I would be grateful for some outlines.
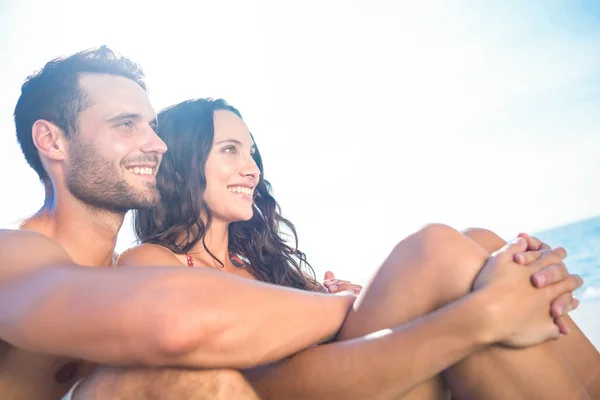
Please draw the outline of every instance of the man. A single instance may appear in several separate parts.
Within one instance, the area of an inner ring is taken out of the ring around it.
[[[254,399],[258,397],[238,371],[270,363],[269,374],[277,379],[279,370],[291,384],[303,384],[294,379],[294,365],[324,367],[323,360],[340,357],[346,361],[328,376],[335,384],[320,385],[315,378],[308,380],[317,399],[343,390],[358,393],[403,393],[464,358],[482,345],[505,341],[515,346],[538,343],[558,334],[546,314],[541,322],[529,317],[518,322],[511,315],[547,308],[546,297],[560,299],[581,283],[567,278],[558,253],[536,253],[527,261],[548,278],[547,289],[531,292],[530,284],[514,283],[509,294],[499,296],[499,289],[486,276],[502,274],[513,258],[494,258],[486,265],[479,291],[407,327],[395,328],[377,338],[357,336],[380,329],[381,317],[371,327],[352,317],[341,337],[358,339],[306,351],[288,365],[273,363],[312,345],[329,340],[338,332],[354,300],[353,296],[328,296],[271,286],[203,269],[155,268],[112,269],[116,236],[128,208],[151,207],[158,199],[154,178],[166,146],[154,133],[155,114],[149,102],[138,66],[102,47],[48,63],[42,71],[26,80],[15,113],[17,135],[26,159],[46,186],[46,200],[41,210],[23,224],[21,231],[0,231],[0,339],[0,391],[4,398],[58,399],[74,387],[74,398],[125,398]],[[417,348],[411,342],[461,336],[458,340],[435,350],[436,364],[411,365],[411,374],[405,371]],[[266,393],[293,395],[256,370],[248,375]],[[432,227],[413,237],[417,244],[440,242],[430,239],[448,234],[445,227]],[[528,302],[515,312],[513,304],[524,294],[544,300],[537,307]],[[113,366],[100,369],[78,386],[74,384],[89,374],[92,364],[78,360]],[[370,386],[356,379],[386,362],[386,369],[369,375]],[[478,317],[464,321],[457,332],[454,320],[468,312]],[[528,248],[520,243],[506,249],[516,256]],[[460,235],[443,239],[451,247],[465,239]],[[498,311],[489,320],[485,305],[491,302]],[[407,255],[401,245],[391,258],[397,261]],[[393,317],[383,327],[409,322]],[[388,357],[382,349],[392,354],[403,349],[406,357]],[[479,254],[478,269],[489,255]],[[374,297],[363,297],[364,304]]]
[[[0,341],[0,391],[3,399],[56,399],[65,394],[71,385],[89,371],[90,365],[76,360],[83,359],[113,364],[176,365],[190,363],[179,359],[190,343],[180,342],[176,328],[180,319],[194,319],[198,327],[199,346],[193,362],[205,362],[224,367],[239,368],[276,360],[333,336],[341,324],[352,301],[351,297],[318,295],[253,284],[203,270],[151,269],[111,270],[117,234],[127,209],[153,206],[159,199],[155,181],[155,175],[166,147],[154,132],[157,117],[148,99],[141,69],[104,47],[49,62],[42,71],[27,79],[15,110],[17,135],[27,161],[38,174],[46,189],[45,205],[17,231],[0,231],[1,337],[35,352],[23,351]],[[209,374],[207,394],[221,390],[238,390],[249,398],[255,398],[244,380],[233,371],[221,370]],[[241,310],[238,321],[253,329],[241,332],[243,337],[231,336],[225,323],[207,324],[205,319],[230,313]],[[277,323],[288,314],[286,302],[299,300],[305,304],[303,317],[285,324]],[[318,325],[308,326],[300,321],[325,310],[329,317]],[[247,297],[275,304],[270,314],[261,313],[257,303]],[[222,298],[223,286],[239,294],[213,305],[211,299]],[[203,312],[208,301],[212,313]],[[70,357],[55,357],[41,353],[51,353]],[[36,309],[24,310],[25,304]],[[58,323],[63,330],[55,331]],[[40,331],[48,333],[40,338]]]

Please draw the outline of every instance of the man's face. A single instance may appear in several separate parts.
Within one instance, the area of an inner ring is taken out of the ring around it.
[[[85,74],[80,79],[80,87],[85,96],[89,106],[79,114],[77,132],[73,133],[69,142],[68,158],[65,164],[65,183],[70,192],[78,199],[95,208],[120,212],[124,212],[130,209],[151,207],[159,203],[160,196],[156,186],[156,174],[163,154],[167,149],[165,143],[155,134],[156,115],[145,92],[137,83],[124,77],[101,74]]]

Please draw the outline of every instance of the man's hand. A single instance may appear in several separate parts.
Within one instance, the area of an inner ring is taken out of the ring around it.
[[[327,271],[325,274],[323,284],[329,293],[336,293],[345,291],[349,291],[356,295],[360,294],[362,290],[362,286],[357,284],[353,284],[348,281],[342,280],[335,278],[333,272]]]
[[[542,288],[556,283],[566,279],[570,276],[569,272],[563,262],[559,264],[550,266],[536,272],[532,276],[532,282],[535,287]],[[521,232],[518,237],[526,240],[527,244],[527,251],[515,254],[515,262],[522,265],[528,265],[542,254],[551,250],[551,247],[536,237]],[[573,297],[573,292],[567,292],[562,295],[553,301],[551,305],[551,314],[555,319],[556,324],[559,326],[561,333],[568,333],[568,328],[561,316],[574,310],[578,307],[579,301]]]

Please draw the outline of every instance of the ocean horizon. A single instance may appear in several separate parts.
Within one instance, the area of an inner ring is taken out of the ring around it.
[[[574,293],[576,298],[584,302],[588,302],[596,300],[600,300],[600,216],[596,216],[590,218],[570,223],[542,231],[532,234],[553,247],[561,246],[567,250],[567,258],[564,260],[570,272],[578,274],[584,279],[584,285]]]

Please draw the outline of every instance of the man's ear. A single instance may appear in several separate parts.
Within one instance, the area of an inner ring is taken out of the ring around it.
[[[66,139],[63,131],[54,124],[46,120],[37,120],[32,127],[32,139],[41,156],[56,161],[60,161],[64,159],[67,150],[66,147]]]

